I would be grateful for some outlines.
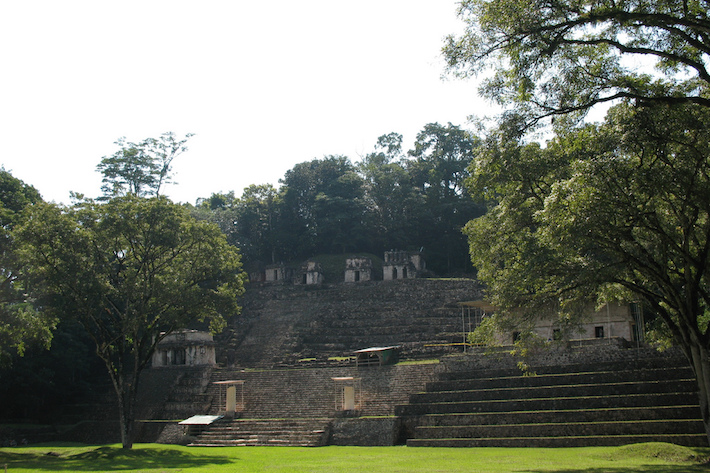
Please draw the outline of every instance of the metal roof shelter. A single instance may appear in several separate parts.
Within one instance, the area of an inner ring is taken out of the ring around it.
[[[353,353],[356,355],[356,366],[380,366],[394,364],[398,361],[398,352],[399,346],[389,346],[387,347],[374,347],[358,350]]]
[[[223,416],[219,415],[215,416],[216,415],[195,415],[191,417],[178,423],[180,425],[209,425],[223,417]]]
[[[183,425],[184,431],[187,435],[198,435],[205,430],[207,426],[224,417],[220,415],[195,415],[191,417],[178,423],[178,425]]]

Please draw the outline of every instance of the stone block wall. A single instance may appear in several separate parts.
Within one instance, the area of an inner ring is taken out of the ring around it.
[[[404,358],[434,356],[448,352],[444,345],[463,341],[461,311],[457,302],[481,299],[481,290],[476,281],[469,279],[454,280],[408,279],[407,280],[362,282],[358,284],[280,286],[276,285],[250,286],[242,301],[243,309],[240,315],[232,318],[223,334],[217,337],[217,363],[232,366],[270,368],[282,365],[296,365],[300,359],[313,358],[324,361],[329,357],[350,356],[355,350],[377,346],[400,346]],[[431,347],[442,347],[437,351]]]

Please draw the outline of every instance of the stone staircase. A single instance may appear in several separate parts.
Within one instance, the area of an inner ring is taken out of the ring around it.
[[[297,446],[301,447],[322,446],[326,445],[330,433],[331,419],[312,419],[221,419],[210,426],[210,428],[197,436],[190,446]]]
[[[398,406],[396,413],[404,419],[408,434],[407,446],[434,446],[467,447],[491,446],[506,447],[555,447],[620,445],[637,442],[661,441],[690,446],[707,446],[708,442],[700,416],[695,382],[691,370],[680,360],[672,366],[664,359],[620,363],[614,362],[561,367],[551,366],[538,368],[534,375],[523,375],[520,370],[478,370],[446,373],[441,380],[428,384],[425,392],[411,395],[409,405]]]
[[[295,365],[301,359],[315,357],[320,360],[350,355],[354,350],[376,346],[400,345],[402,357],[413,359],[430,356],[432,346],[440,347],[435,356],[447,353],[451,344],[462,342],[462,316],[459,302],[480,298],[481,290],[475,280],[413,280],[375,281],[349,285],[319,286],[254,286],[244,295],[242,315],[232,319],[224,334],[216,338],[224,357],[217,360],[225,365],[238,364],[244,367],[271,368],[283,365]]]
[[[196,414],[222,415],[222,386],[215,382],[238,379],[243,381],[244,403],[236,419],[223,418],[207,427],[190,444],[196,446],[261,445],[304,446],[326,445],[331,437],[333,421],[343,414],[336,411],[334,377],[353,376],[360,379],[359,388],[362,402],[359,407],[360,416],[393,418],[396,405],[406,402],[410,393],[421,391],[427,382],[435,380],[442,367],[437,364],[407,366],[385,366],[358,370],[354,366],[306,369],[248,370],[223,368],[211,371],[209,383],[200,396],[213,401],[209,408],[188,413],[184,417]],[[238,393],[238,404],[242,394]]]

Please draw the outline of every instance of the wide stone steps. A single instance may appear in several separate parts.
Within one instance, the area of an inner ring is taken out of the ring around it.
[[[658,381],[607,383],[591,383],[575,385],[557,385],[530,387],[521,387],[499,388],[453,391],[443,391],[414,394],[411,398],[411,403],[427,403],[431,402],[442,403],[470,402],[512,400],[542,399],[595,397],[601,392],[610,396],[633,395],[643,395],[649,393],[649,389],[653,394],[668,393],[679,393],[692,392],[695,388],[695,382],[691,380],[671,380],[669,381]]]
[[[632,421],[636,422],[673,419],[691,420],[696,421],[700,419],[700,407],[696,404],[683,406],[653,406],[652,408],[640,407],[625,408],[621,407],[602,409],[577,409],[533,411],[494,412],[455,414],[432,414],[421,416],[419,423],[420,427],[435,426],[503,425],[542,423],[582,423],[606,421]]]
[[[507,376],[460,379],[455,378],[442,381],[436,381],[428,384],[428,389],[432,391],[459,391],[481,389],[510,388],[512,384],[518,387],[534,387],[556,385],[576,385],[606,383],[623,383],[631,380],[637,381],[681,380],[694,382],[692,371],[688,368],[662,368],[660,369],[648,369],[590,372],[566,373],[539,373],[532,376],[520,376],[520,371],[512,372]]]
[[[200,434],[189,446],[321,446],[326,444],[330,431],[330,419],[241,419],[237,420],[221,420],[211,425],[207,430]]]
[[[690,403],[697,403],[697,394],[684,392],[676,393],[621,395],[606,395],[602,393],[595,396],[582,396],[551,398],[514,399],[496,399],[460,402],[438,402],[422,403],[416,402],[408,405],[398,406],[394,412],[398,415],[413,415],[457,413],[525,411],[537,410],[541,411],[554,410],[575,409],[581,405],[596,409],[604,409],[616,407],[625,408],[686,405]]]
[[[573,367],[546,367],[539,370],[537,375],[524,376],[513,370],[483,370],[471,372],[449,372],[439,380],[427,384],[426,392],[410,395],[410,404],[397,407],[396,411],[410,427],[409,446],[461,446],[542,447],[614,445],[646,441],[662,441],[691,446],[707,446],[708,442],[700,415],[696,385],[689,368],[681,365],[660,367],[652,360],[643,360],[636,363],[608,363]]]
[[[543,437],[566,436],[600,436],[609,435],[612,430],[614,435],[648,435],[650,431],[655,435],[687,434],[689,432],[702,433],[703,427],[702,422],[697,419],[665,419],[661,420],[640,421],[636,420],[621,420],[590,422],[550,422],[490,425],[431,426],[418,426],[416,438],[480,438],[509,436],[514,437]]]
[[[707,437],[703,434],[667,435],[660,437],[654,434],[647,435],[617,435],[595,436],[580,436],[572,437],[568,436],[550,437],[514,437],[462,438],[434,439],[408,439],[407,446],[413,447],[501,447],[524,448],[577,447],[602,446],[617,446],[635,443],[655,442],[659,441],[689,446],[707,446]]]
[[[454,302],[475,299],[480,293],[480,288],[475,280],[420,280],[379,281],[361,284],[313,287],[282,285],[255,285],[244,295],[242,316],[233,318],[224,336],[216,339],[219,344],[227,343],[232,350],[231,359],[238,361],[241,366],[265,368],[291,363],[288,356],[294,353],[310,356],[343,356],[354,350],[376,346],[411,344],[441,346],[439,353],[448,354],[447,345],[452,342],[449,334],[457,333],[457,342],[462,338],[461,310]]]

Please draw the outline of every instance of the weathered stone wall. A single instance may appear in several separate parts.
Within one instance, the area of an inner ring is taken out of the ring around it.
[[[293,369],[247,370],[222,368],[212,371],[210,382],[232,379],[244,379],[245,410],[240,415],[245,418],[334,418],[330,443],[336,445],[394,445],[402,442],[402,438],[411,428],[395,417],[397,406],[408,404],[411,395],[425,390],[427,384],[452,373],[477,371],[482,376],[486,376],[485,370],[518,369],[518,362],[524,362],[531,372],[545,366],[575,365],[582,366],[618,361],[652,360],[661,365],[672,359],[683,361],[682,353],[675,349],[660,354],[653,348],[631,348],[619,340],[613,343],[603,340],[556,346],[548,350],[537,351],[524,358],[511,356],[509,351],[488,352],[479,349],[467,354],[444,357],[440,363],[422,364],[407,364],[362,368],[347,366]],[[345,413],[336,411],[336,386],[332,377],[351,377],[360,378],[358,399],[361,403],[357,417],[344,417]],[[143,441],[185,442],[181,432],[172,425],[159,436],[141,437]],[[211,384],[204,396],[212,398],[211,408],[191,414],[218,414],[221,406],[216,385]],[[157,428],[154,424],[143,430],[146,435]]]
[[[223,335],[217,337],[217,363],[229,366],[252,367],[271,367],[298,364],[299,359],[310,358],[326,361],[328,357],[347,356],[356,350],[369,347],[399,345],[405,358],[421,357],[432,353],[434,347],[462,341],[461,312],[457,302],[480,299],[481,291],[475,279],[447,280],[410,279],[393,281],[373,281],[360,283],[316,286],[301,286],[253,285],[249,287],[242,302],[242,314],[231,319]],[[437,354],[446,353],[447,348],[440,348]]]
[[[427,382],[434,381],[445,367],[442,363],[419,365],[399,365],[363,368],[349,367],[269,370],[257,371],[215,370],[212,374],[212,382],[233,379],[244,379],[245,410],[241,415],[246,418],[286,418],[309,417],[332,417],[340,415],[336,410],[336,385],[332,378],[337,377],[354,377],[359,379],[359,391],[356,396],[360,404],[359,415],[364,416],[393,416],[396,406],[408,402],[410,394],[423,390]],[[212,388],[214,401],[210,414],[218,414],[220,407],[217,400],[219,397],[217,388]]]
[[[665,359],[673,359],[682,363],[687,362],[679,349],[675,348],[659,353],[657,349],[643,345],[631,345],[623,339],[591,339],[588,340],[554,343],[548,347],[535,350],[531,352],[526,356],[511,356],[509,347],[496,350],[481,348],[473,349],[468,355],[448,358],[446,364],[449,371],[488,370],[518,368],[522,363],[532,371],[537,367],[548,366],[565,366],[624,361],[631,361],[647,359],[655,359],[661,362]]]
[[[400,422],[398,418],[390,417],[384,418],[338,418],[333,423],[331,436],[329,440],[329,445],[348,446],[391,446],[403,442],[399,437],[400,427]]]

